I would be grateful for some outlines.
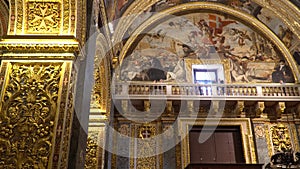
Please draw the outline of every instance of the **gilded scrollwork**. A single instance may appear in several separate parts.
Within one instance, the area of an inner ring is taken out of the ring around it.
[[[70,10],[70,5],[68,4],[70,4],[69,0],[65,0],[64,3],[63,9],[64,7],[63,13],[63,17],[64,15],[63,20],[63,33],[67,34],[68,33],[70,24],[69,23],[70,13],[69,8]]]
[[[270,129],[271,133],[271,139],[274,153],[279,152],[290,150],[292,149],[292,145],[290,133],[288,129],[288,127],[281,123],[280,123],[276,125],[271,127]]]
[[[5,145],[5,149],[1,149],[0,153],[1,165],[8,168],[13,167],[22,168],[26,167],[33,168],[49,168],[49,163],[53,145],[55,114],[57,108],[59,95],[59,85],[61,77],[62,65],[61,63],[11,63],[8,68],[9,75],[5,84],[2,101],[2,108],[0,116],[0,144]]]
[[[144,141],[138,140],[137,146],[138,146],[137,156],[142,158],[138,158],[136,163],[138,169],[155,169],[157,164],[157,157],[156,156],[152,156],[150,155],[155,154],[158,144],[157,146],[157,141],[154,139],[152,139],[150,138],[156,135],[157,135],[157,129],[155,126],[151,125],[143,125],[145,126],[140,126],[138,129],[139,134],[137,135]]]
[[[60,29],[61,15],[60,16],[61,6],[59,2],[27,2],[28,7],[27,8],[28,12],[27,19],[27,33],[40,33],[45,34],[49,33],[52,34],[59,33]]]
[[[97,158],[98,150],[97,152],[98,147],[97,140],[97,133],[94,133],[88,137],[87,142],[86,152],[85,163],[85,169],[93,169],[97,168]]]

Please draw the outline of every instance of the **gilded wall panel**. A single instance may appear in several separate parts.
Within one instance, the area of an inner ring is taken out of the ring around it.
[[[266,128],[266,136],[268,144],[269,155],[270,157],[275,154],[279,152],[292,151],[299,151],[299,145],[297,137],[297,133],[296,128],[294,124],[282,123],[278,123],[276,124],[269,124]]]
[[[31,34],[57,34],[60,32],[61,18],[61,4],[58,2],[31,1],[27,2],[27,11],[26,20],[27,20],[25,28],[27,30],[24,32]]]
[[[89,130],[87,142],[86,152],[85,161],[85,169],[100,169],[104,167],[104,162],[103,164],[104,158],[103,160],[104,154],[103,147],[105,143],[105,124],[103,123],[98,123],[99,126],[97,127],[90,127]]]
[[[60,96],[60,85],[63,78],[62,73],[65,66],[63,63],[40,63],[36,62],[28,63],[20,63],[13,62],[9,63],[8,62],[6,79],[1,97],[1,107],[0,122],[0,143],[2,148],[4,148],[0,156],[1,165],[9,168],[13,167],[20,168],[28,167],[29,168],[51,168],[52,149],[54,145],[53,141],[55,137],[55,130],[60,130],[56,128],[57,110],[59,106]]]
[[[85,30],[86,25],[85,24],[86,20],[81,18],[85,15],[85,2],[83,1],[78,2],[75,0],[16,0],[10,2],[10,18],[8,34],[11,35],[23,35],[27,34],[44,35],[58,35],[56,34],[65,35],[72,35],[76,36],[76,34],[80,35],[79,39],[82,41],[84,37],[82,30]],[[77,22],[81,23],[77,26]],[[78,17],[79,14],[82,17]],[[79,22],[77,19],[81,19]],[[77,31],[77,27],[79,31]]]

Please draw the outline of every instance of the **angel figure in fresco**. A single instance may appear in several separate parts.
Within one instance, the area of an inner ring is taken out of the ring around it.
[[[246,30],[245,32],[234,28],[233,28],[232,28],[230,32],[230,33],[233,37],[234,42],[236,40],[237,40],[239,45],[240,46],[244,46],[245,44],[245,40],[247,40],[251,41],[251,39],[249,35],[248,35]]]

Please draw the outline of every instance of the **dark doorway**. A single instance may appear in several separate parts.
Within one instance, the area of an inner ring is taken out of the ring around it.
[[[189,134],[190,157],[191,163],[229,163],[238,164],[245,163],[244,153],[243,152],[242,139],[240,130],[240,126],[220,126],[215,129],[211,127],[203,129],[203,126],[194,126],[191,130]],[[212,133],[210,137],[203,143],[199,143],[199,138],[200,132]]]

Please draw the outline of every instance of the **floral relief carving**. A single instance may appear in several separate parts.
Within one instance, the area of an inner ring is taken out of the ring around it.
[[[60,75],[62,65],[45,63],[41,64],[37,63],[12,63],[9,72],[7,84],[4,89],[4,96],[2,102],[2,108],[0,116],[0,166],[4,166],[4,168],[49,168],[49,158],[51,157],[52,143],[54,132],[55,115],[58,99]]]
[[[61,17],[60,14],[60,3],[56,2],[28,2],[28,17],[27,15],[28,22],[27,31],[30,33],[59,33]]]

